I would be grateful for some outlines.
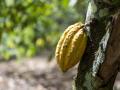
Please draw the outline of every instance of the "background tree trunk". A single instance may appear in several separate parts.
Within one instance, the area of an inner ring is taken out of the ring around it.
[[[84,55],[79,65],[78,70],[77,76],[74,82],[73,90],[113,90],[113,87],[115,79],[120,67],[120,27],[120,9],[119,11],[120,5],[120,0],[91,0],[89,3],[87,12],[85,24],[89,24],[90,25],[86,27],[87,33],[89,37],[89,38],[86,50]]]

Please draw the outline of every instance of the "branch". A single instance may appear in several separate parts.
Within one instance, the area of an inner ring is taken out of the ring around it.
[[[89,38],[86,50],[84,55],[80,63],[78,68],[78,72],[77,76],[75,80],[75,85],[74,90],[112,90],[113,86],[120,64],[119,58],[120,58],[120,31],[118,27],[120,24],[120,19],[119,21],[120,14],[116,14],[114,13],[119,12],[118,9],[117,5],[118,3],[112,2],[108,0],[91,0],[89,3],[86,19],[85,23],[88,24],[89,22],[90,26],[88,27],[86,27],[86,28]],[[119,1],[119,5],[120,5],[120,1]],[[116,7],[115,8],[115,3],[116,5]],[[114,8],[115,10],[112,9]],[[118,44],[119,46],[117,46]],[[119,48],[116,48],[117,47]]]

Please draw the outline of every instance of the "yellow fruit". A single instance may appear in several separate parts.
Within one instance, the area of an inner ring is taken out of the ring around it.
[[[36,45],[40,47],[44,47],[45,43],[45,42],[42,38],[38,38],[36,41]]]
[[[87,41],[87,36],[83,29],[84,28],[80,28],[84,25],[81,23],[76,23],[72,25],[71,25],[65,30],[58,43],[56,49],[55,56],[58,64],[62,71],[65,72],[69,69],[73,67],[73,66],[77,64],[82,57],[84,53],[86,47]]]

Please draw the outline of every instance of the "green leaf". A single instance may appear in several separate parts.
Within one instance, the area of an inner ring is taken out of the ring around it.
[[[14,5],[15,4],[15,0],[5,0],[6,5],[9,7]]]

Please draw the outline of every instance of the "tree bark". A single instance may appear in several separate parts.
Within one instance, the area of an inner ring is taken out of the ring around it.
[[[80,62],[76,79],[74,81],[73,90],[113,90],[113,87],[115,79],[120,67],[120,27],[120,9],[119,11],[120,5],[120,0],[91,0],[89,3],[87,12],[85,24],[90,25],[85,27],[86,30],[89,38],[86,50],[82,59]]]

